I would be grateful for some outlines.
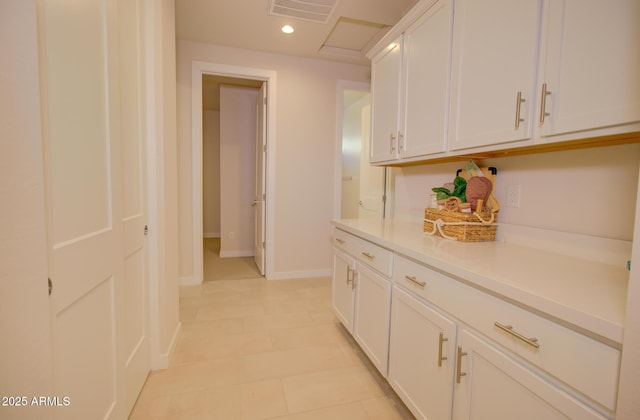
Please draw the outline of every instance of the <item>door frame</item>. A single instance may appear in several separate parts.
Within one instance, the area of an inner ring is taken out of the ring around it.
[[[193,222],[192,226],[193,274],[190,284],[201,284],[203,280],[203,199],[202,160],[203,156],[202,147],[202,75],[212,75],[257,80],[261,80],[267,84],[267,125],[266,142],[267,146],[266,167],[266,205],[265,276],[268,280],[272,276],[274,265],[274,252],[273,248],[274,238],[273,228],[275,224],[274,199],[275,183],[276,97],[276,85],[277,73],[271,70],[243,67],[208,62],[192,61],[191,99],[192,133],[192,210]]]
[[[372,92],[370,83],[359,82],[344,80],[338,80],[336,99],[337,103],[336,110],[336,143],[334,165],[334,206],[333,210],[334,218],[341,218],[342,186],[342,153],[343,131],[344,105],[344,91],[350,90]],[[383,218],[389,218],[393,217],[394,211],[393,205],[394,197],[395,175],[393,168],[386,167],[384,177],[384,193],[386,200],[383,206]]]

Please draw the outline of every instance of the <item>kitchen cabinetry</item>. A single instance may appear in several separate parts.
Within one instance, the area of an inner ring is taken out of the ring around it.
[[[542,48],[542,73],[539,91],[541,102],[537,113],[542,141],[555,141],[557,136],[572,133],[574,138],[586,135],[582,131],[619,126],[609,131],[629,131],[623,125],[640,121],[640,21],[640,3],[636,0],[620,0],[613,2],[603,2],[595,0],[556,0],[548,2],[546,35]]]
[[[397,158],[399,127],[400,80],[402,57],[402,35],[372,59],[372,125],[370,155],[370,162],[375,163],[393,160]]]
[[[460,329],[456,354],[455,393],[453,415],[454,420],[472,419],[481,420],[508,419],[537,420],[542,419],[606,419],[602,415],[580,402],[569,393],[556,386],[548,379],[544,379],[519,361],[509,356],[506,352],[491,345],[487,340],[467,329]]]
[[[356,269],[357,281],[356,285],[357,291],[356,295],[355,320],[353,335],[355,339],[383,376],[387,376],[391,295],[391,282],[367,267],[364,263],[358,262]]]
[[[452,19],[452,0],[422,2],[421,9],[408,17],[407,21],[413,21],[403,34],[372,59],[372,86],[373,93],[371,162],[383,162],[441,153],[446,150],[447,110],[449,90],[449,74]]]
[[[454,150],[527,140],[532,138],[533,128],[538,42],[543,0],[456,0],[453,43],[451,105],[451,114],[449,122],[449,148]]]
[[[379,371],[386,377],[388,368],[388,346],[391,298],[391,286],[392,252],[344,232],[337,230],[334,236],[334,265],[332,299],[332,305],[335,312],[345,327],[352,335]]]
[[[405,230],[404,224],[351,221],[337,224],[352,233],[336,229],[334,255],[348,255],[346,264],[336,272],[345,272],[344,284],[355,278],[355,306],[353,336],[372,361],[384,375],[385,353],[388,349],[388,383],[417,418],[468,419],[522,418],[526,419],[553,418],[612,419],[615,413],[621,351],[618,345],[594,332],[604,319],[600,317],[576,329],[571,327],[570,317],[553,317],[535,304],[543,297],[529,287],[540,278],[519,269],[520,277],[525,277],[516,295],[530,303],[516,304],[520,299],[501,297],[504,288],[521,282],[508,271],[508,278],[494,284],[499,293],[487,288],[493,281],[482,280],[484,286],[474,287],[475,275],[465,278],[464,269],[478,267],[485,277],[489,272],[504,275],[512,264],[498,259],[497,255],[510,255],[516,260],[521,260],[534,251],[499,243],[473,248],[447,240],[425,241],[421,231]],[[618,269],[601,264],[593,264],[594,277],[605,276],[616,282]],[[569,303],[558,312],[562,315],[577,309],[581,319],[586,313]],[[539,255],[528,257],[535,266],[550,256],[542,250]],[[566,258],[558,254],[542,265],[550,267]],[[554,300],[565,294],[558,289],[546,291]],[[579,284],[593,284],[583,272],[576,280]],[[565,282],[573,283],[570,270],[559,273]],[[349,226],[362,226],[365,230],[362,237],[356,236],[360,231]],[[598,297],[594,295],[586,300],[597,305]],[[529,302],[526,289],[535,294]],[[478,265],[487,255],[496,255]],[[428,254],[421,256],[422,246]],[[587,265],[577,261],[568,264]]]
[[[339,250],[334,249],[333,256],[333,273],[332,296],[332,306],[336,315],[340,320],[346,329],[353,334],[353,323],[355,299],[355,285],[354,281],[355,271],[355,262],[354,258]]]
[[[610,410],[614,410],[620,357],[619,350],[587,337],[488,294],[467,286],[443,274],[396,254],[394,267],[393,282],[409,291],[418,298],[439,308],[467,329],[471,329],[506,349],[518,363],[535,366],[535,370],[558,379]],[[397,321],[391,320],[394,327]],[[494,385],[492,393],[498,388]],[[392,366],[395,361],[392,354]]]
[[[389,383],[411,411],[419,418],[430,419],[445,419],[451,417],[455,355],[456,324],[448,317],[413,297],[398,286],[394,286],[393,290],[389,366]]]
[[[419,161],[466,159],[470,153],[490,157],[515,149],[523,153],[640,141],[640,41],[640,4],[635,0],[618,0],[612,3],[590,0],[458,0],[444,1],[422,0],[371,50],[373,83],[372,163],[384,165],[412,164]]]

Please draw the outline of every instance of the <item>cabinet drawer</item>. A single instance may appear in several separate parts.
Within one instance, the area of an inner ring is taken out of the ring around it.
[[[393,278],[394,283],[400,285],[418,297],[427,300],[539,368],[584,394],[608,409],[615,410],[620,357],[620,351],[616,349],[522,308],[402,257],[396,256]]]
[[[334,233],[334,245],[338,248],[343,250],[382,274],[387,277],[391,277],[392,273],[393,259],[393,253],[390,251],[377,245],[343,231],[336,229]]]

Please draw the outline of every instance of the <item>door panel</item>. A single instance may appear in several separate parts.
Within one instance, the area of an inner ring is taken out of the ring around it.
[[[142,31],[141,26],[141,6],[139,0],[118,0],[118,24],[120,37],[119,48],[120,123],[122,139],[122,222],[124,239],[123,246],[125,304],[124,302],[125,338],[126,413],[131,411],[150,369],[148,327],[146,315],[148,311],[148,292],[146,238],[146,177],[145,145],[142,127],[142,116],[141,41],[139,35]]]
[[[356,301],[353,333],[354,337],[379,371],[386,377],[388,370],[388,359],[390,316],[391,294],[391,283],[362,264],[357,262]]]
[[[353,327],[355,294],[353,281],[354,277],[355,262],[353,258],[346,254],[334,248],[333,254],[332,297],[332,307],[336,315],[340,320],[346,329],[353,334]]]
[[[254,201],[255,205],[255,220],[254,251],[254,258],[261,275],[265,275],[265,245],[266,241],[265,218],[266,214],[265,210],[266,172],[266,115],[267,111],[266,104],[267,84],[263,82],[257,99],[256,162],[256,178],[255,197]]]
[[[78,299],[56,315],[55,326],[54,366],[56,395],[70,396],[70,405],[60,413],[65,418],[107,418],[109,414],[113,414],[117,401],[116,391],[117,387],[116,378],[113,371],[116,363],[116,350],[113,344],[113,337],[115,333],[115,312],[114,277],[109,277],[101,282],[87,294]]]
[[[372,60],[372,122],[370,160],[373,163],[396,159],[397,155],[398,135],[400,78],[402,54],[402,38],[400,38]]]
[[[70,397],[70,406],[56,414],[65,418],[122,418],[124,384],[122,352],[123,336],[123,247],[121,201],[122,194],[118,75],[117,60],[118,47],[117,6],[115,1],[86,0],[82,2],[59,0],[41,2],[40,15],[40,45],[45,179],[47,195],[48,248],[50,273],[54,286],[51,298],[54,363],[54,394]]]
[[[109,125],[107,77],[108,72],[105,47],[105,19],[102,2],[94,0],[84,2],[44,1],[45,37],[45,52],[48,108],[46,116],[51,145],[50,152],[50,185],[52,192],[52,226],[53,242],[58,245],[111,227],[112,216],[110,204],[112,198],[109,183],[108,129]]]

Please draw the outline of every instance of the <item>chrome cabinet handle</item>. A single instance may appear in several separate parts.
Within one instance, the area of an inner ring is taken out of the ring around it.
[[[395,142],[396,138],[392,132],[390,135],[390,154],[393,154],[395,150]]]
[[[375,257],[375,255],[373,255],[367,252],[362,252],[362,255],[369,259],[369,260],[373,260]]]
[[[547,90],[547,84],[543,82],[541,90],[540,112],[540,120],[539,118],[540,125],[544,124],[545,120],[545,117],[550,115],[550,114],[546,112],[546,97],[551,94],[551,92]]]
[[[340,238],[335,238],[336,242],[341,243],[339,244],[344,244],[346,241]]]
[[[532,347],[538,349],[541,345],[536,341],[538,341],[536,337],[528,338],[512,329],[514,328],[510,325],[505,325],[498,323],[500,322],[495,322],[494,325],[501,330],[517,338]]]
[[[409,280],[411,282],[418,287],[422,289],[426,286],[426,282],[424,281],[418,281],[416,277],[414,276],[405,275],[405,279]]]
[[[466,356],[467,354],[468,353],[462,351],[462,347],[458,345],[457,354],[457,362],[456,364],[457,366],[456,383],[459,384],[462,376],[466,376],[468,374],[465,372],[461,372],[461,368],[462,356]]]
[[[519,91],[517,93],[516,104],[515,125],[515,129],[518,130],[521,122],[524,122],[524,120],[521,116],[521,104],[527,100],[523,98],[522,97],[522,93],[523,92]]]
[[[347,266],[347,273],[346,280],[346,284],[349,285],[349,283],[353,281],[353,276],[350,280],[350,274],[355,270],[352,270],[350,266]]]
[[[398,149],[401,150],[405,149],[405,144],[404,135],[400,132],[398,132]]]
[[[439,339],[438,360],[438,367],[442,367],[442,361],[448,359],[448,357],[442,355],[443,353],[443,343],[449,340],[448,339],[444,337],[442,332],[440,332],[439,335]]]

